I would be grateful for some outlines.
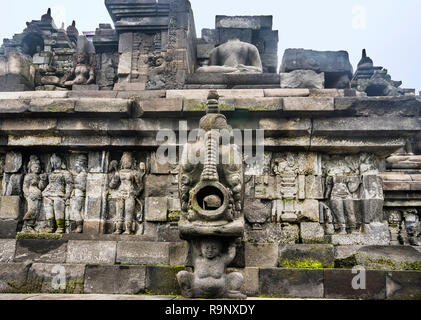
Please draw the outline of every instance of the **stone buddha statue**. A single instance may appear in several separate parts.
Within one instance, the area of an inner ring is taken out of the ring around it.
[[[213,49],[210,54],[209,66],[205,66],[198,68],[196,72],[201,73],[262,73],[263,71],[262,63],[259,52],[256,46],[236,39],[237,40],[231,40]]]

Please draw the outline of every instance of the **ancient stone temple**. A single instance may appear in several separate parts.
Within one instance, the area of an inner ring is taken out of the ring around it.
[[[278,31],[273,30],[273,16],[217,16],[215,28],[196,33],[194,17],[189,0],[105,0],[114,25],[100,24],[91,37],[79,32],[76,20],[69,26],[56,27],[50,9],[38,20],[29,21],[25,30],[4,41],[0,49],[0,293],[38,292],[182,295],[187,298],[218,298],[241,299],[258,296],[320,298],[421,299],[421,99],[414,90],[401,88],[402,82],[393,80],[385,68],[376,66],[365,50],[355,72],[347,52],[288,49],[278,60]],[[355,289],[355,277],[363,268],[366,284]]]

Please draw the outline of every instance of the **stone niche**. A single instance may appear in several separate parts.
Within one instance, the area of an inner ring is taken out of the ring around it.
[[[252,44],[258,48],[262,61],[264,73],[276,73],[278,66],[278,42],[279,40],[278,31],[272,30],[273,20],[273,16],[216,16],[216,24],[215,29],[203,29],[201,38],[198,39],[197,48],[198,65],[207,65],[210,53],[214,48],[231,40],[237,39],[243,42]]]
[[[114,90],[133,90],[154,89],[179,88],[183,86],[186,75],[194,71],[196,60],[196,49],[194,44],[196,40],[196,34],[194,20],[190,2],[186,0],[171,0],[167,2],[107,0],[105,4],[114,22],[118,37],[118,51],[119,55],[118,70],[118,81]]]

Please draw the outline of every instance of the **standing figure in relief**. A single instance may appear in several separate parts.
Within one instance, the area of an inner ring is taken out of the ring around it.
[[[23,190],[24,196],[27,201],[27,211],[23,219],[24,221],[22,232],[27,233],[35,233],[35,224],[40,212],[42,200],[42,192],[47,185],[47,178],[48,178],[46,174],[41,174],[41,166],[40,162],[39,157],[32,155],[28,164],[28,172],[24,179]]]
[[[53,154],[50,161],[51,162],[52,170],[48,177],[49,183],[48,185],[42,194],[44,198],[44,206],[48,225],[46,230],[49,234],[54,232],[54,223],[56,226],[56,233],[61,234],[65,233],[65,213],[66,205],[69,205],[73,187],[73,179],[71,173],[67,170],[65,165],[60,157],[55,154]]]
[[[346,157],[344,166],[344,162],[334,158],[328,165],[327,172],[327,181],[326,196],[329,200],[334,222],[335,231],[339,234],[345,235],[347,227],[351,233],[357,233],[356,202],[356,194],[360,187],[361,183],[360,177],[356,175],[354,166],[350,158]]]
[[[71,217],[71,221],[74,221],[76,224],[76,228],[73,233],[83,233],[83,216],[85,204],[86,195],[87,179],[87,165],[88,161],[87,156],[82,154],[78,156],[75,162],[74,186],[71,197],[70,201]]]
[[[138,190],[143,188],[142,177],[140,173],[133,169],[134,165],[134,160],[132,154],[129,152],[125,152],[121,159],[120,166],[120,170],[114,174],[109,185],[110,188],[116,190],[112,195],[117,198],[116,207],[116,213],[115,230],[114,234],[121,234],[130,235],[133,231],[133,224],[136,207],[136,198],[139,194]]]
[[[361,154],[360,159],[360,171],[362,178],[361,196],[363,207],[363,215],[364,231],[368,232],[370,228],[369,226],[371,222],[383,222],[383,211],[384,199],[383,184],[381,178],[380,179],[376,160],[373,154]]]

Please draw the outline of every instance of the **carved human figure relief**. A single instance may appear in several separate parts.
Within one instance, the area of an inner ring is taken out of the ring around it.
[[[75,168],[73,173],[74,187],[71,195],[70,202],[70,225],[76,224],[76,229],[72,230],[72,232],[77,233],[82,233],[83,231],[84,212],[86,195],[87,179],[87,173],[88,159],[85,153],[77,156],[75,163]]]
[[[65,165],[60,156],[53,154],[50,160],[52,171],[48,176],[48,184],[42,194],[44,199],[44,206],[47,222],[46,232],[51,233],[56,232],[57,234],[61,234],[65,233],[65,214],[66,208],[70,203],[70,199],[73,189],[73,181],[72,174],[67,170]]]
[[[23,193],[25,198],[27,202],[27,210],[25,214],[23,219],[24,223],[22,231],[24,233],[36,233],[35,226],[40,213],[42,202],[42,191],[46,188],[48,181],[48,177],[46,173],[42,173],[41,164],[38,156],[32,155],[30,158],[28,165],[28,172],[25,176],[23,186]]]
[[[329,199],[329,206],[333,216],[334,226],[336,233],[344,235],[347,234],[347,228],[350,233],[356,233],[357,231],[356,203],[354,200],[358,198],[357,194],[361,183],[361,179],[355,169],[355,166],[352,161],[353,158],[345,157],[345,161],[333,156],[325,165],[327,175],[326,180],[326,198]]]
[[[88,54],[84,52],[76,54],[75,65],[67,79],[64,86],[83,85],[87,85],[95,83],[95,71],[92,60]]]
[[[242,273],[235,272],[227,274],[226,271],[227,266],[234,260],[236,253],[236,247],[235,242],[229,243],[226,252],[224,250],[224,244],[223,240],[210,238],[211,239],[202,239],[199,243],[199,252],[195,252],[193,259],[194,271],[193,273],[185,271],[180,272],[177,277],[179,283],[184,297],[191,298],[217,298],[240,299],[244,299],[247,297],[239,292],[244,280]]]
[[[243,236],[245,223],[243,214],[244,190],[244,168],[242,155],[237,145],[231,144],[229,139],[223,139],[224,133],[229,133],[229,128],[226,117],[219,113],[218,96],[217,91],[210,91],[208,98],[207,113],[200,121],[199,128],[204,134],[198,137],[194,143],[189,143],[184,146],[179,175],[179,190],[182,210],[179,225],[180,234],[183,239],[188,240],[193,250],[192,256],[194,268],[192,273],[185,271],[179,273],[177,277],[184,296],[192,298],[229,298],[242,299],[247,297],[238,292],[244,280],[242,275],[238,273],[227,274],[226,268],[234,259],[236,255],[236,248],[235,241]]]
[[[143,190],[143,183],[142,179],[145,173],[145,165],[139,165],[143,172],[134,169],[135,163],[132,153],[128,152],[125,152],[122,157],[120,163],[120,168],[114,172],[114,173],[109,184],[111,190],[111,197],[117,200],[116,201],[115,234],[122,234],[129,235],[133,233],[133,224],[135,216],[136,207],[136,203],[140,194]]]

